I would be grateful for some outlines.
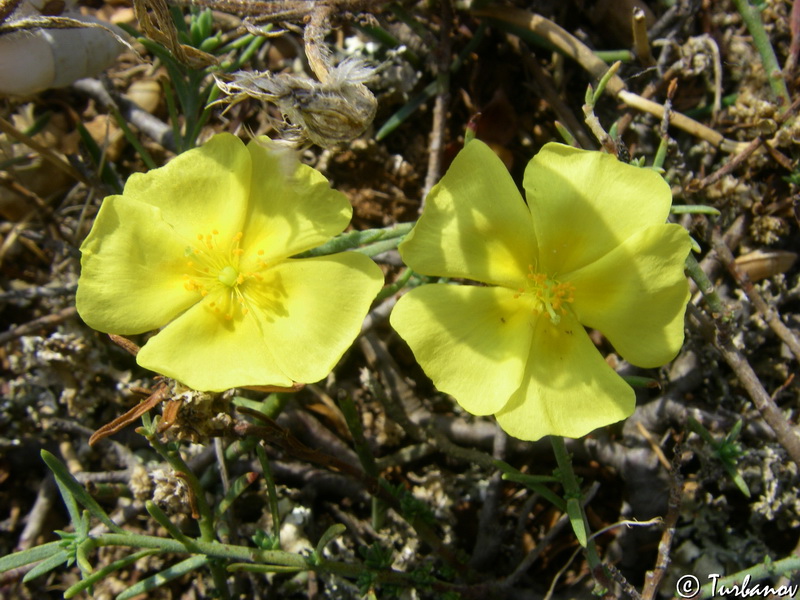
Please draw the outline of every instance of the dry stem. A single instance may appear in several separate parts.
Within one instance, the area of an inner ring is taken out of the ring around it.
[[[764,388],[748,361],[734,345],[723,324],[717,319],[712,320],[697,308],[690,303],[688,307],[690,313],[700,325],[700,329],[703,334],[717,349],[732,369],[766,422],[774,432],[779,442],[787,452],[793,461],[800,466],[800,439],[773,400]]]
[[[766,321],[770,327],[790,349],[798,361],[800,361],[800,342],[794,334],[783,322],[777,309],[768,305],[755,288],[747,273],[741,270],[736,263],[731,251],[721,238],[716,228],[712,234],[713,245],[718,257],[747,295],[751,302]]]

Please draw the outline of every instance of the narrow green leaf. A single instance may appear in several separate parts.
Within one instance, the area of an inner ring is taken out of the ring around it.
[[[117,533],[124,533],[124,530],[114,523],[102,508],[96,501],[77,480],[69,472],[64,464],[52,454],[42,449],[41,456],[44,461],[54,474],[58,482],[62,482],[72,496],[92,514],[96,518],[102,522],[113,531]]]
[[[0,573],[46,559],[58,553],[63,547],[62,542],[58,541],[54,541],[45,544],[17,552],[0,558]]]
[[[369,245],[362,248],[357,248],[353,251],[373,257],[388,251],[393,250],[403,241],[403,238],[397,238],[393,239],[383,240]]]
[[[557,120],[553,122],[557,131],[565,143],[573,147],[579,147],[577,141],[575,137],[569,129],[563,124]]]
[[[748,499],[752,496],[748,486],[734,464],[732,464],[726,461],[723,461],[723,465],[734,483],[737,487]]]
[[[73,495],[70,491],[60,479],[57,476],[55,479],[59,492],[66,507],[70,518],[70,521],[77,532],[79,527],[81,526],[81,519],[82,519],[79,507]]]
[[[127,567],[144,557],[159,553],[158,550],[149,549],[140,551],[124,558],[116,561],[94,572],[81,581],[68,588],[64,593],[65,600],[68,600],[92,586],[106,577],[113,572]]]
[[[715,216],[720,216],[720,211],[713,207],[705,205],[673,205],[669,211],[673,214],[705,214]]]
[[[436,94],[439,88],[439,82],[436,79],[428,84],[420,94],[416,96],[389,118],[379,130],[376,134],[376,140],[379,141],[386,137],[393,131],[422,105]],[[481,23],[478,28],[475,34],[468,43],[462,50],[450,66],[450,73],[454,73],[458,71],[465,60],[472,54],[475,49],[482,41],[487,27],[486,23]]]
[[[438,81],[431,81],[423,90],[423,91],[413,98],[392,115],[380,128],[375,136],[376,141],[380,141],[386,137],[398,127],[421,106],[435,95],[438,88]]]
[[[661,171],[663,174],[663,165],[666,158],[668,147],[668,137],[662,137],[654,159],[652,167],[657,170]]]
[[[89,133],[82,123],[78,122],[76,126],[82,142],[86,148],[89,155],[97,168],[100,169],[100,176],[101,180],[118,194],[122,194],[123,186],[119,176],[111,163],[107,158],[102,150]]]
[[[254,472],[248,472],[237,478],[230,487],[227,493],[216,508],[215,515],[217,519],[227,511],[236,498],[240,495],[254,482],[258,479],[258,474]]]
[[[93,551],[95,547],[94,540],[87,537],[77,546],[75,554],[76,562],[80,569],[84,577],[92,573],[93,569],[88,557],[88,554]]]
[[[602,77],[598,83],[596,90],[594,90],[591,106],[595,106],[601,95],[604,91],[611,78],[615,76],[622,63],[619,61],[614,62]]]
[[[112,106],[110,111],[121,129],[126,139],[133,147],[142,159],[148,169],[153,169],[157,168],[157,165],[149,153],[140,142],[138,137],[133,133],[128,124],[117,108]]]
[[[320,538],[315,551],[319,559],[321,559],[325,547],[335,538],[346,532],[346,526],[342,524],[334,524],[327,529]]]
[[[729,433],[726,438],[726,442],[730,444],[731,443],[735,442],[741,432],[743,425],[742,419],[739,419],[735,424]]]
[[[656,389],[660,387],[658,380],[649,377],[637,376],[623,376],[623,378],[629,385],[633,387],[652,388],[656,388]]]
[[[128,600],[136,596],[156,589],[175,579],[183,576],[209,563],[210,559],[205,556],[199,555],[189,558],[133,585],[123,592],[118,595],[115,600]]]
[[[238,70],[250,59],[267,40],[267,37],[249,35],[250,39],[246,47],[237,57],[233,62],[228,65],[223,65],[223,70],[226,72],[230,72]],[[262,29],[267,32],[272,30],[272,25],[270,23]]]
[[[267,484],[268,500],[272,519],[273,535],[275,546],[273,549],[280,550],[281,546],[280,537],[280,516],[278,502],[277,492],[269,460],[262,445],[259,443],[255,448],[260,463],[262,468],[262,473]]]
[[[67,551],[62,548],[59,552],[44,560],[28,572],[24,577],[22,581],[25,583],[49,572],[63,564],[65,564],[69,559],[69,555]]]
[[[713,438],[708,430],[704,426],[691,416],[688,416],[688,424],[691,430],[700,436],[704,441],[710,445],[715,448],[716,446],[716,442]]]
[[[588,540],[582,511],[579,500],[575,498],[568,498],[566,504],[567,514],[574,532],[581,546],[585,548],[587,546]]]

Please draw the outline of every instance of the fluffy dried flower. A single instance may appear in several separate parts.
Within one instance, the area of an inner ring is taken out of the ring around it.
[[[251,97],[275,104],[289,123],[284,129],[284,134],[289,141],[301,143],[307,140],[324,148],[351,141],[363,133],[375,117],[377,101],[365,83],[373,79],[376,71],[360,58],[347,58],[329,71],[324,81],[315,81],[308,77],[284,73],[275,74],[270,72],[255,73],[242,71],[233,74],[233,81],[225,82],[217,78],[218,87],[231,97],[229,101],[234,103]]]

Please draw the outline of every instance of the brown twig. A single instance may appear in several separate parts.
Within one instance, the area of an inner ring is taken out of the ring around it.
[[[749,143],[737,154],[730,158],[721,168],[707,176],[696,184],[691,186],[693,191],[697,191],[706,187],[716,182],[726,175],[731,173],[744,163],[765,141],[761,136],[758,136]],[[792,103],[789,109],[780,115],[776,122],[779,128],[800,108],[800,97]],[[778,152],[773,147],[772,151]]]
[[[683,479],[680,472],[681,460],[682,460],[680,443],[675,451],[669,471],[672,476],[671,481],[668,507],[663,526],[664,528],[658,547],[658,553],[654,569],[645,573],[645,582],[641,596],[643,600],[654,600],[671,560],[670,553],[677,523],[680,513],[683,485]]]
[[[790,81],[793,77],[793,72],[797,66],[798,56],[800,53],[800,0],[794,0],[792,6],[790,17],[790,23],[791,39],[788,58],[784,66],[784,77]]]
[[[135,357],[137,356],[140,349],[140,347],[129,339],[119,335],[113,334],[109,334],[109,338],[117,345],[128,352],[130,354]]]
[[[80,173],[76,170],[65,160],[53,151],[52,149],[42,145],[29,136],[20,131],[5,119],[0,116],[0,131],[21,143],[26,145],[38,153],[47,161],[74,179],[88,185],[89,181]]]
[[[446,117],[450,97],[449,84],[449,78],[451,58],[451,34],[453,18],[451,0],[441,0],[442,21],[439,46],[436,51],[437,61],[437,92],[433,109],[433,121],[429,141],[428,167],[422,195],[422,201],[419,209],[421,214],[424,207],[426,197],[435,184],[441,177],[443,149],[443,141],[445,136],[447,121]]]
[[[717,349],[732,369],[752,400],[764,420],[774,432],[779,442],[794,462],[800,465],[800,439],[773,400],[764,388],[755,372],[747,360],[734,345],[730,337],[726,334],[724,326],[716,319],[712,320],[697,308],[690,303],[688,307],[688,311],[700,326],[700,330],[703,334]]]
[[[75,307],[67,307],[55,313],[42,316],[27,323],[22,324],[7,331],[0,333],[0,346],[14,339],[37,331],[41,329],[49,329],[75,316],[77,312]]]
[[[646,16],[644,10],[638,7],[633,9],[632,20],[632,28],[635,53],[640,63],[646,67],[651,67],[657,64],[651,53],[647,30]]]
[[[475,16],[492,18],[524,28],[542,37],[566,55],[574,59],[594,78],[599,79],[609,70],[607,64],[593,53],[590,48],[564,29],[545,17],[522,9],[489,7],[471,12]],[[735,141],[726,139],[722,134],[680,113],[674,113],[671,119],[672,125],[706,141],[726,152],[738,151],[741,144]],[[653,115],[661,119],[664,114],[663,106],[627,90],[625,83],[619,76],[615,75],[608,80],[605,90],[610,94],[630,107]]]
[[[605,568],[615,582],[620,586],[622,594],[626,597],[628,597],[634,600],[642,600],[642,597],[634,587],[614,565],[609,563],[604,565]]]
[[[74,82],[72,87],[100,103],[107,110],[117,109],[125,121],[131,123],[142,132],[164,148],[173,152],[176,150],[173,132],[170,126],[140,107],[134,102],[128,98],[109,91],[102,81],[97,79],[87,78]]]
[[[767,304],[755,288],[747,273],[741,270],[737,264],[729,248],[720,237],[718,230],[714,229],[712,236],[713,245],[718,257],[744,291],[748,298],[778,337],[790,348],[796,359],[800,362],[800,341],[794,334],[783,322],[777,309]]]

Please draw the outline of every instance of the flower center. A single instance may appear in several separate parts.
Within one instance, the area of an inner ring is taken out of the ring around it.
[[[222,291],[218,298],[208,304],[211,310],[225,320],[229,320],[246,315],[249,311],[244,290],[249,279],[261,280],[262,276],[257,273],[245,273],[239,270],[240,258],[244,251],[240,246],[243,236],[242,232],[236,233],[229,241],[221,240],[216,229],[209,234],[198,234],[196,243],[185,248],[186,265],[187,271],[183,276],[185,289],[199,293],[202,298],[223,286]],[[267,266],[262,261],[259,266]]]
[[[230,287],[234,287],[237,283],[239,272],[233,267],[227,264],[220,272],[218,276],[218,280],[224,284]]]
[[[560,322],[561,316],[566,313],[566,304],[574,302],[574,285],[570,283],[562,283],[549,277],[545,274],[534,272],[533,266],[529,264],[529,272],[526,279],[526,286],[519,288],[515,298],[524,296],[533,300],[532,311],[536,315],[547,313],[552,323],[556,325]]]

